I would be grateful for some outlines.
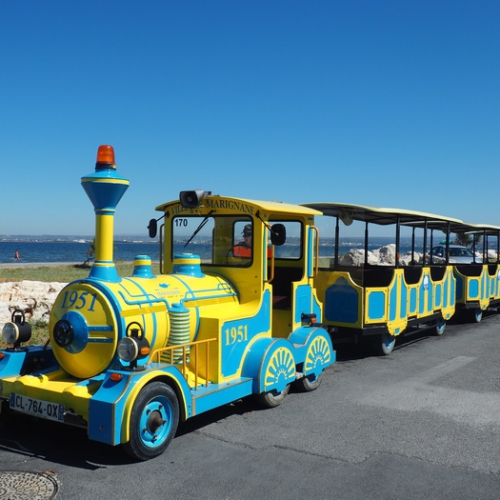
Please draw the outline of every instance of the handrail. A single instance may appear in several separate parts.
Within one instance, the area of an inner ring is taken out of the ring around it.
[[[313,255],[314,261],[314,266],[313,277],[317,276],[319,272],[319,239],[320,237],[318,228],[315,226],[311,226],[311,228],[316,234],[315,250],[316,250],[314,257]]]
[[[162,235],[162,231],[164,227],[164,225],[163,223],[160,227],[159,236],[159,270],[160,274],[163,274],[163,253]]]
[[[161,354],[171,351],[170,357],[171,361],[173,358],[173,353],[172,351],[182,349],[182,363],[170,363],[176,365],[180,370],[184,378],[186,378],[187,356],[187,349],[194,347],[194,361],[195,391],[199,387],[198,376],[199,346],[202,344],[207,344],[205,364],[206,368],[206,384],[200,384],[208,387],[209,379],[208,375],[210,367],[209,358],[209,343],[218,341],[214,338],[202,340],[180,345],[174,345],[154,350],[151,355],[150,358],[146,364],[154,362],[161,363]]]
[[[275,249],[274,245],[271,245],[271,256],[270,275],[266,280],[262,280],[266,283],[271,283],[274,279],[275,259]]]

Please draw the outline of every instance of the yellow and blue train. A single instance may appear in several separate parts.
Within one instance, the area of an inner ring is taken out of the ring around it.
[[[82,178],[82,184],[94,207],[96,224],[95,261],[87,278],[68,283],[54,302],[49,325],[49,342],[44,346],[24,346],[32,334],[22,311],[15,311],[1,333],[9,348],[0,351],[0,417],[5,420],[22,413],[85,428],[90,439],[111,445],[122,445],[135,459],[146,460],[162,454],[174,436],[179,422],[244,397],[253,396],[265,407],[275,407],[283,401],[292,384],[303,392],[318,389],[324,371],[337,360],[332,341],[371,338],[380,354],[390,354],[397,336],[419,326],[432,327],[439,336],[456,310],[472,311],[477,322],[483,311],[500,303],[500,269],[498,261],[500,227],[467,225],[456,219],[418,212],[333,203],[311,203],[302,206],[219,196],[199,190],[181,192],[179,198],[156,207],[162,216],[149,222],[150,237],[159,236],[159,275],[154,275],[149,255],[136,256],[132,276],[119,277],[113,259],[114,212],[130,181],[117,174],[112,146],[100,146],[94,172]],[[482,261],[459,265],[449,260],[450,233],[462,231],[483,237]],[[394,256],[373,263],[369,258],[371,227],[395,228]],[[357,261],[346,261],[343,232],[360,223],[364,237]],[[436,241],[444,241],[444,258],[432,253]],[[488,258],[488,243],[496,240],[496,258]],[[412,244],[403,257],[402,242],[405,236]]]
[[[306,207],[215,196],[199,191],[182,192],[179,199],[157,207],[162,214],[160,275],[153,275],[150,256],[136,256],[132,277],[119,277],[113,259],[114,211],[130,182],[116,173],[114,150],[109,146],[99,147],[95,172],[82,178],[82,184],[93,205],[96,219],[95,261],[87,278],[74,281],[62,290],[54,303],[49,324],[50,345],[22,347],[30,336],[30,328],[19,310],[3,328],[3,339],[13,347],[0,351],[0,397],[2,418],[19,412],[86,428],[90,439],[111,445],[121,445],[136,459],[147,460],[164,452],[181,421],[252,394],[266,407],[279,406],[292,384],[302,391],[314,391],[320,384],[323,371],[336,360],[329,332],[314,323],[322,314],[313,286],[316,232],[313,223],[314,210]],[[150,221],[150,233],[157,232],[157,220]],[[209,248],[202,256],[199,249]],[[290,253],[290,259],[278,257]]]

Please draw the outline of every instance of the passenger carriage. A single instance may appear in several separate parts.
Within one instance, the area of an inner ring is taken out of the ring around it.
[[[443,333],[446,321],[452,317],[455,311],[455,293],[456,283],[452,265],[444,263],[444,259],[431,261],[429,252],[435,242],[449,234],[450,226],[462,222],[456,219],[415,211],[371,207],[359,205],[335,203],[309,203],[305,205],[321,211],[325,217],[316,217],[316,223],[320,230],[320,248],[319,271],[315,281],[317,294],[324,307],[323,323],[338,329],[333,338],[336,342],[350,340],[359,341],[363,339],[371,340],[379,354],[387,354],[391,352],[399,335],[419,327],[432,327],[438,336]],[[392,235],[392,246],[384,247],[386,253],[381,260],[375,262],[373,242],[381,235]],[[346,258],[357,248],[358,261]]]
[[[455,261],[452,255],[447,255],[447,262],[453,264],[454,272],[457,284],[456,304],[461,317],[471,322],[480,322],[484,312],[490,309],[497,309],[500,304],[500,269],[499,260],[500,238],[500,227],[491,225],[461,223],[463,224],[452,224],[451,229],[453,233],[469,235],[472,239],[472,249],[473,261],[469,263],[460,263]]]

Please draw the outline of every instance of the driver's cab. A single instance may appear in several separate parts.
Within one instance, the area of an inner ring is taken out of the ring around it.
[[[159,211],[164,212],[164,222],[160,229],[160,242],[164,241],[160,258],[160,271],[166,274],[175,273],[176,260],[183,254],[199,255],[202,274],[219,276],[229,282],[237,290],[239,306],[244,306],[249,316],[264,315],[273,316],[263,323],[272,324],[273,336],[286,336],[314,313],[321,322],[321,307],[312,288],[312,279],[317,270],[317,232],[313,225],[314,209],[281,203],[222,197],[201,191],[181,192],[180,199],[157,207]],[[154,236],[156,224],[151,220],[150,235]]]

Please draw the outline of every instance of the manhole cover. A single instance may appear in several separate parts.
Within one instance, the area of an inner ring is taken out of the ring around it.
[[[56,479],[49,474],[25,471],[0,471],[0,500],[45,500],[54,499],[57,494],[59,486]]]

